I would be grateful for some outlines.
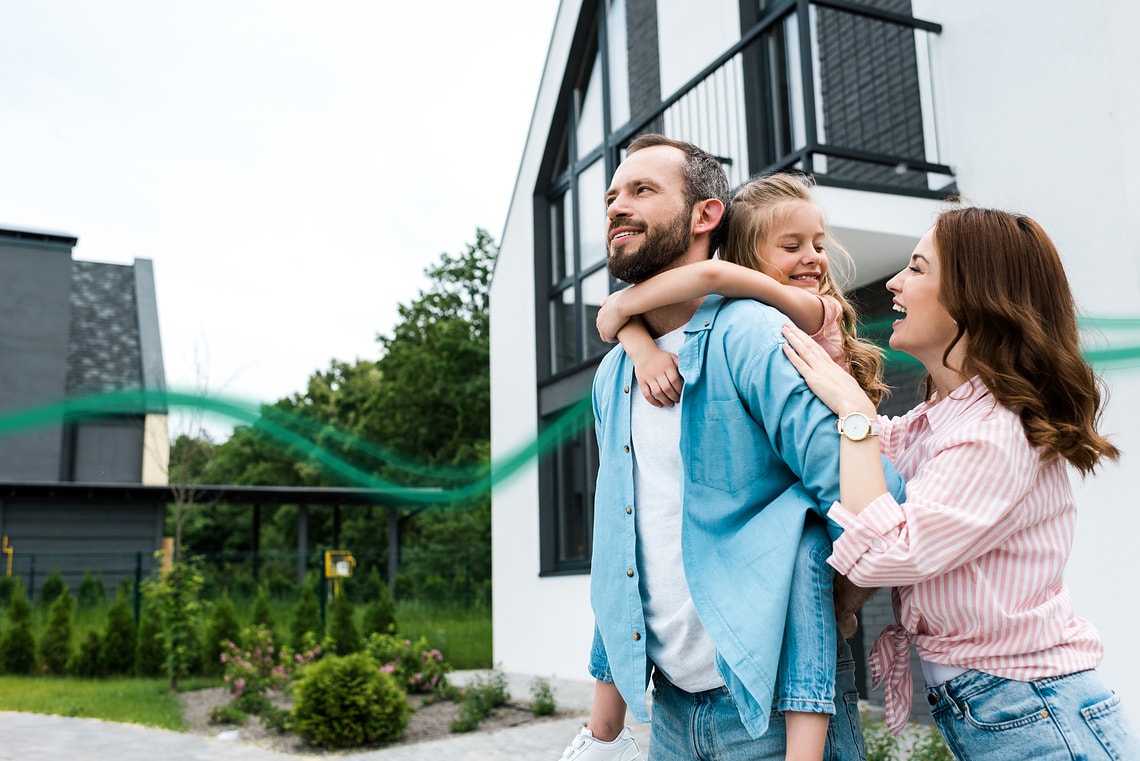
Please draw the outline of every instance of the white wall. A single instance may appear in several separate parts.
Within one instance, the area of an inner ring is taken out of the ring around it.
[[[944,32],[934,40],[935,89],[946,160],[956,167],[959,188],[973,203],[1021,211],[1037,219],[1056,242],[1080,307],[1089,316],[1140,316],[1140,151],[1135,142],[1140,123],[1140,58],[1133,40],[1140,25],[1140,5],[1127,0],[1075,3],[1064,0],[914,0],[914,15],[944,24]],[[1100,427],[1125,453],[1122,461],[1083,483],[1075,478],[1080,515],[1075,547],[1067,574],[1077,612],[1092,621],[1102,633],[1107,652],[1100,673],[1125,699],[1130,716],[1140,725],[1140,664],[1128,652],[1140,625],[1135,592],[1116,575],[1135,551],[1135,538],[1140,535],[1140,511],[1136,504],[1136,471],[1140,464],[1140,401],[1140,369],[1110,370],[1105,376],[1113,393]]]

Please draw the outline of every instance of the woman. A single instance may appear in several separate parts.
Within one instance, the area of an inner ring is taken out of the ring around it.
[[[958,759],[1140,758],[1140,745],[1115,694],[1103,685],[1094,670],[1104,652],[1095,628],[1074,614],[1062,576],[1074,536],[1075,506],[1066,464],[1088,476],[1103,458],[1115,460],[1120,452],[1095,429],[1102,403],[1098,380],[1080,354],[1073,299],[1057,251],[1040,226],[1026,216],[970,207],[944,213],[916,247],[907,267],[886,284],[902,317],[894,323],[889,346],[918,358],[928,372],[926,400],[902,418],[876,418],[875,407],[860,387],[800,330],[787,325],[785,352],[818,396],[839,416],[841,501],[828,514],[845,529],[828,562],[858,586],[892,586],[897,624],[880,634],[870,659],[875,682],[886,680],[887,723],[895,734],[905,726],[911,704],[908,650],[913,643],[921,658],[934,720]],[[901,506],[886,491],[879,451],[888,456],[907,482],[907,499]]]

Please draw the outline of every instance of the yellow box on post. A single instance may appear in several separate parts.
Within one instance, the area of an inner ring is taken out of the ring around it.
[[[327,550],[325,554],[325,577],[333,579],[334,598],[339,595],[339,582],[341,578],[351,577],[354,568],[356,563],[350,551],[344,550]]]

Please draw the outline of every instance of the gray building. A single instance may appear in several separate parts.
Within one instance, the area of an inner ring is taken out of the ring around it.
[[[71,257],[76,237],[52,232],[0,229],[0,280],[6,297],[0,300],[0,530],[12,552],[14,574],[32,574],[38,557],[40,578],[64,556],[73,559],[65,566],[98,571],[122,564],[121,557],[140,556],[148,567],[162,542],[165,498],[137,498],[107,487],[114,485],[166,485],[169,444],[163,393],[165,386],[152,263],[142,258],[129,265],[77,261]],[[22,488],[49,484],[91,485],[87,491]]]

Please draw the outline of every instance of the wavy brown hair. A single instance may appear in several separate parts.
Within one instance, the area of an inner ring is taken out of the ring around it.
[[[792,205],[811,204],[823,222],[824,217],[811,192],[811,180],[806,176],[790,173],[775,173],[752,179],[736,192],[729,207],[723,227],[727,227],[727,235],[721,257],[725,260],[760,271],[766,263],[760,255],[764,244],[786,219]],[[877,406],[888,390],[882,379],[883,353],[879,347],[857,336],[858,314],[837,283],[833,271],[836,265],[850,265],[850,256],[834,237],[824,222],[825,244],[829,266],[819,284],[819,295],[834,298],[840,305],[839,325],[841,336],[841,351],[852,375]]]
[[[1043,457],[1061,456],[1085,475],[1091,473],[1102,458],[1117,459],[1121,452],[1095,429],[1103,408],[1103,384],[1081,355],[1074,301],[1060,257],[1052,241],[1036,221],[1024,215],[991,209],[963,208],[941,213],[933,231],[940,263],[940,301],[958,325],[958,333],[943,356],[945,362],[951,348],[964,339],[963,375],[979,376],[1000,403],[1018,412],[1029,443],[1043,449]]]

